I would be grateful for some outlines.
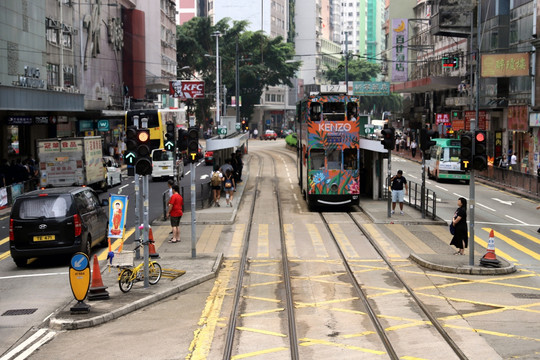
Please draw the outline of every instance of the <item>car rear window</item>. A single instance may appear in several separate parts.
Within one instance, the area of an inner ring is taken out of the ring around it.
[[[47,218],[62,217],[66,217],[72,200],[69,196],[41,196],[39,197],[22,199],[18,210],[20,219],[33,219],[45,217]]]
[[[173,153],[170,151],[154,151],[152,155],[152,160],[155,161],[172,161],[173,159]]]

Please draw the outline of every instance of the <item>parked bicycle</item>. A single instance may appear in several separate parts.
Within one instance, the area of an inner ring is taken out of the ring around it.
[[[144,262],[142,262],[137,266],[133,268],[133,263],[130,265],[120,265],[118,280],[119,286],[121,291],[125,293],[129,292],[132,287],[134,282],[140,281],[144,280]],[[162,269],[161,265],[157,262],[153,260],[149,262],[149,271],[148,280],[149,284],[154,285],[158,283],[161,278],[162,274]],[[142,246],[142,241],[140,238],[138,241],[139,243],[135,250]]]

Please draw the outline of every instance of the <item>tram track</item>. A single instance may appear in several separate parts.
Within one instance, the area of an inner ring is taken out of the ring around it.
[[[244,277],[247,271],[248,259],[248,253],[250,242],[251,231],[257,204],[260,194],[259,185],[262,179],[262,172],[264,168],[264,158],[261,157],[259,164],[259,169],[255,183],[254,193],[254,197],[249,210],[250,217],[247,222],[247,226],[244,238],[243,238],[241,255],[233,300],[233,305],[227,328],[223,359],[229,360],[233,355],[233,349],[239,314],[239,310],[242,305],[242,291],[244,288]],[[283,213],[280,205],[279,184],[276,176],[277,172],[275,160],[271,155],[273,172],[272,185],[277,201],[277,213],[280,231],[279,233],[281,252],[281,269],[284,286],[285,308],[287,315],[288,333],[290,356],[291,359],[295,360],[299,359],[298,342],[296,332],[296,326],[292,293],[291,278],[289,272],[289,268],[283,223]]]
[[[350,265],[348,260],[343,251],[341,246],[323,213],[319,212],[320,217],[335,245],[348,275],[364,305],[372,322],[386,349],[390,358],[396,360],[400,358],[397,353],[385,330],[383,325],[379,319],[377,312],[369,301],[368,296],[361,286]],[[355,225],[364,235],[392,273],[423,313],[429,320],[429,321],[436,329],[440,335],[460,360],[465,360],[468,358],[445,330],[437,319],[402,278],[399,273],[377,244],[373,241],[363,228],[350,212],[347,212],[347,216],[352,220]]]
[[[428,358],[434,355],[426,352],[433,342],[438,351],[459,359],[468,359],[425,305],[421,302],[352,213],[348,212],[317,213],[301,212],[302,216],[312,222],[322,224],[319,228],[321,237],[311,253],[304,253],[298,258],[289,259],[285,227],[289,226],[289,241],[291,222],[296,222],[286,213],[292,209],[282,207],[288,202],[282,200],[283,192],[287,191],[287,184],[279,174],[284,174],[277,164],[278,158],[287,163],[288,154],[262,151],[256,155],[259,168],[256,178],[244,234],[236,282],[229,287],[235,289],[225,340],[223,359],[228,359],[274,352],[281,353],[281,358],[326,358],[339,355],[330,349],[340,349],[344,354],[354,351],[384,355],[391,359],[407,358]],[[378,303],[369,296],[375,296],[373,283],[364,290],[364,283],[372,281],[375,276],[380,284],[392,277],[396,279],[397,287],[379,286],[379,290],[396,293],[392,301],[403,307],[395,313],[384,303]],[[270,223],[275,249],[266,256],[261,257],[256,249],[261,239],[253,225],[258,221]],[[358,271],[359,261],[384,263],[389,270],[388,275],[384,265],[374,265],[383,275],[367,272],[372,278],[361,278],[363,271]],[[356,240],[348,245],[341,244],[335,232],[335,225],[339,222],[346,223],[348,237]],[[348,257],[352,247],[362,246],[357,240],[359,234],[364,245],[373,248],[371,257],[361,256],[359,251],[355,252],[352,263]],[[407,339],[417,333],[422,339],[419,344],[410,345]],[[274,194],[275,203],[271,204],[261,196],[270,191]],[[276,305],[273,309],[259,303],[270,298]],[[401,317],[408,325],[395,325],[395,319]],[[316,225],[306,225],[311,238]],[[328,251],[327,260],[320,259],[320,251]],[[272,163],[263,175],[265,164],[269,158]],[[334,216],[334,224],[328,222],[327,215]],[[443,343],[449,344],[447,350],[439,350]],[[347,319],[346,313],[356,316],[356,320]],[[268,275],[272,275],[277,281],[266,281]],[[303,242],[300,246],[304,250],[310,243]],[[409,302],[414,304],[415,310],[411,310]],[[276,211],[270,215],[272,206]],[[396,328],[406,328],[397,332]],[[284,224],[285,216],[288,224]]]

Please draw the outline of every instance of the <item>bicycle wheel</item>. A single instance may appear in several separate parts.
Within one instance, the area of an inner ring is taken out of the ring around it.
[[[131,269],[123,269],[119,277],[119,286],[121,291],[125,293],[129,292],[131,289],[133,285],[132,275],[133,273]]]
[[[158,283],[162,275],[162,269],[160,264],[156,262],[153,262],[149,264],[149,284],[154,285]]]

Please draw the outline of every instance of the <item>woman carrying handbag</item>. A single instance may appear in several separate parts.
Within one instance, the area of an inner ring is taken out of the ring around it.
[[[468,239],[467,216],[466,208],[467,206],[467,200],[461,196],[458,200],[458,207],[454,215],[452,222],[454,229],[454,235],[450,243],[458,249],[453,255],[464,255],[464,249],[468,247]]]

